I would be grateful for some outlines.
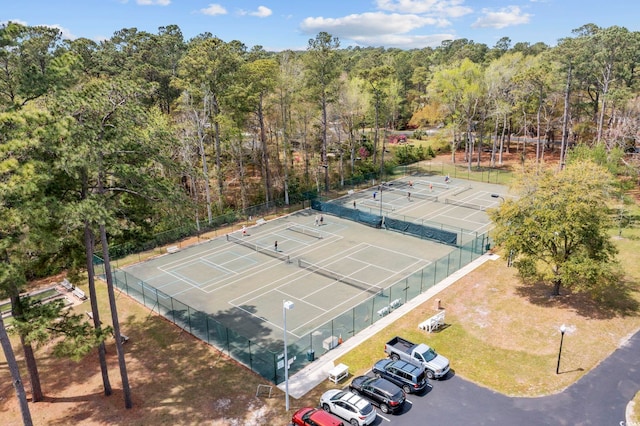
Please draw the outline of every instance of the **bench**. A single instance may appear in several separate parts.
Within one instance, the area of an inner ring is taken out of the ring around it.
[[[68,279],[65,278],[62,282],[61,284],[62,286],[63,287],[69,291],[72,291],[74,287],[73,286],[68,280]]]
[[[256,225],[264,225],[266,222],[267,221],[263,218],[261,218],[256,220]]]
[[[120,335],[121,339],[121,343],[123,343],[123,344],[128,342],[129,338],[129,337],[121,333]]]
[[[93,319],[93,312],[91,311],[86,311],[86,315],[91,319]]]
[[[82,300],[86,300],[87,298],[86,293],[85,295],[84,291],[79,288],[76,287],[72,292],[73,295]]]
[[[401,299],[396,299],[391,302],[390,302],[389,306],[391,309],[395,309],[401,306],[402,302]]]
[[[445,310],[440,311],[440,312],[423,322],[418,325],[419,329],[431,332],[445,325]]]
[[[336,384],[341,380],[349,376],[348,366],[344,364],[340,363],[329,371],[328,375],[328,379],[335,384]]]
[[[386,306],[377,311],[377,312],[379,316],[384,316],[388,314],[389,314],[390,311],[389,306]]]
[[[180,250],[178,246],[176,245],[172,245],[174,246],[168,246],[166,250],[169,254],[178,252]]]

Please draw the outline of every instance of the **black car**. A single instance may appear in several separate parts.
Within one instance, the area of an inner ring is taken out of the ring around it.
[[[365,376],[359,376],[354,378],[349,386],[350,390],[357,395],[361,395],[368,399],[373,404],[379,407],[383,413],[396,412],[403,406],[406,396],[402,389],[390,382],[382,378]]]
[[[402,360],[398,360],[382,359],[373,366],[372,371],[377,377],[381,377],[401,387],[407,393],[417,393],[427,388],[428,382],[424,368]]]

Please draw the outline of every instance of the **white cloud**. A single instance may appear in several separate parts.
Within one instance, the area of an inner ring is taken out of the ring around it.
[[[501,29],[506,27],[524,24],[528,23],[532,15],[531,14],[523,13],[519,7],[515,6],[508,6],[497,11],[493,11],[489,9],[482,9],[483,16],[479,18],[472,24],[472,28],[490,28]]]
[[[448,25],[447,21],[433,18],[409,14],[388,14],[377,12],[372,13],[354,14],[339,18],[310,17],[303,20],[300,28],[304,33],[313,34],[323,31],[341,38],[370,37],[393,34],[404,34],[416,29],[429,25],[434,26],[443,26]]]
[[[451,18],[464,16],[473,12],[472,8],[468,7],[464,5],[465,0],[376,0],[377,9],[394,12],[414,14],[426,14]]]
[[[218,4],[208,4],[210,5],[206,8],[200,9],[200,12],[206,15],[214,16],[219,15],[223,15],[227,14],[227,10],[222,6]]]
[[[249,11],[242,9],[238,10],[238,14],[243,16],[248,15],[262,18],[270,16],[272,13],[271,9],[268,8],[264,6],[259,6],[257,10],[253,11]]]
[[[26,22],[22,20],[16,19],[5,21],[0,21],[0,27],[5,25],[11,22],[25,26],[39,26],[52,28],[56,29],[60,31],[63,39],[73,40],[77,38],[70,30],[58,24],[47,24],[31,25]]]
[[[250,12],[250,15],[262,18],[270,16],[272,13],[271,9],[268,8],[264,6],[259,6],[257,10],[258,11]]]
[[[436,47],[441,46],[442,42],[446,40],[452,40],[456,38],[456,36],[452,34],[446,34],[419,35],[403,35],[393,34],[369,37],[353,37],[352,39],[362,46],[375,46],[394,47],[404,49],[418,49],[428,47]]]
[[[473,9],[464,5],[465,0],[374,0],[378,11],[369,13],[355,14],[337,18],[309,17],[303,20],[299,28],[305,34],[315,34],[323,31],[339,38],[353,41],[362,46],[384,46],[404,48],[421,48],[429,46],[434,47],[441,45],[442,41],[455,39],[456,35],[448,33],[430,33],[433,28],[451,27],[452,23],[450,19],[458,18],[473,13]]]
[[[27,22],[19,19],[9,19],[11,20],[1,21],[0,22],[0,26],[5,26],[10,22],[21,25],[26,26],[28,26]]]
[[[52,24],[54,25],[43,25],[45,26],[56,29],[60,31],[63,39],[74,40],[78,37],[71,33],[70,29],[65,28],[60,25],[56,24]]]
[[[140,5],[155,5],[166,6],[170,4],[172,0],[136,0],[136,3]]]

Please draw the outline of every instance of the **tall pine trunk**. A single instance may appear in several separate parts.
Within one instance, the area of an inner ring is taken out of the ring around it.
[[[90,301],[93,316],[94,326],[98,330],[101,325],[100,317],[97,302],[97,297],[95,287],[95,275],[93,262],[94,246],[94,239],[90,228],[88,222],[85,222],[84,237],[86,256]],[[108,396],[112,394],[112,390],[109,379],[106,358],[105,342],[103,340],[98,347],[98,354],[102,377],[105,396]]]
[[[271,175],[269,165],[269,158],[267,138],[264,120],[263,103],[263,95],[261,92],[256,113],[258,120],[262,154],[261,156],[262,170],[264,178],[265,190],[265,200],[268,207],[272,200],[272,192]]]
[[[104,265],[105,278],[107,283],[108,296],[116,345],[121,378],[125,404],[125,408],[129,409],[132,408],[132,401],[130,388],[126,366],[120,329],[112,275],[108,247],[108,242],[106,232],[106,228],[104,224],[100,224],[99,229]],[[98,174],[98,179],[97,184],[98,188],[98,192],[103,198],[105,195],[104,183],[105,179],[104,173],[101,169]]]
[[[105,225],[100,225],[100,234],[104,263],[104,267],[107,284],[109,303],[110,307],[115,338],[124,396],[125,408],[129,409],[132,408],[132,401],[130,388],[126,366],[120,329],[112,275],[110,265],[110,260],[108,250],[108,243],[106,233]]]
[[[24,426],[32,426],[33,424],[23,383],[21,378],[17,361],[2,319],[0,316],[0,344],[2,347],[13,382],[13,385],[18,399]]]
[[[28,372],[30,378],[32,394],[32,402],[38,402],[43,400],[43,394],[36,361],[32,346],[26,341],[25,336],[21,334],[20,339],[22,345]],[[18,319],[22,316],[22,307],[20,297],[19,295],[13,295],[11,299],[13,316]]]
[[[570,93],[571,89],[572,73],[572,65],[570,62],[567,74],[567,80],[565,89],[564,104],[563,114],[562,121],[562,133],[561,144],[560,161],[559,168],[561,171],[564,167],[564,163],[566,151],[568,142],[567,138],[568,134],[569,109]]]

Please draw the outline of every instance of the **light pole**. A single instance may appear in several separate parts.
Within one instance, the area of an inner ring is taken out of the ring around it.
[[[381,227],[384,222],[383,213],[382,199],[382,195],[384,183],[384,174],[385,170],[384,167],[384,155],[386,151],[387,153],[386,149],[384,141],[383,140],[382,147],[381,157],[380,178],[380,209],[381,223]]]
[[[380,211],[381,221],[382,219],[383,212],[382,209],[382,201],[383,183],[381,178],[379,187],[380,189],[379,199],[380,205]]]
[[[558,358],[557,363],[556,374],[559,374],[560,361],[561,357],[562,347],[563,343],[563,339],[566,329],[565,325],[563,323],[560,328],[561,336]]]
[[[502,198],[502,196],[498,194],[492,193],[491,196],[493,198],[500,198],[502,201],[503,203],[505,200],[503,196]]]
[[[284,340],[284,359],[285,381],[285,389],[286,407],[286,411],[289,412],[289,400],[288,377],[288,371],[289,365],[288,365],[287,342],[287,328],[286,326],[287,310],[290,310],[294,308],[294,303],[290,301],[284,300],[283,303],[283,318]]]

